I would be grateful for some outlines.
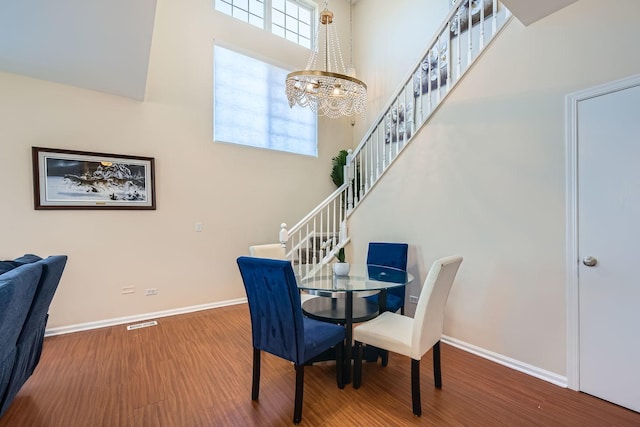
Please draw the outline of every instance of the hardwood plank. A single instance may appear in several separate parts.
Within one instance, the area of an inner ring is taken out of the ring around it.
[[[292,424],[295,373],[292,364],[269,354],[263,354],[260,399],[256,402],[251,401],[251,373],[252,355],[249,314],[246,304],[158,319],[159,326],[130,331],[121,326],[46,338],[41,363],[0,422],[0,427],[122,427],[288,426]],[[410,390],[410,359],[392,353],[388,367],[364,363],[362,387],[356,391],[349,384],[342,390],[337,389],[333,362],[324,362],[306,368],[302,425],[313,426],[587,426],[640,426],[640,414],[617,406],[588,395],[559,387],[446,345],[441,345],[443,388],[438,391],[433,385],[432,362],[429,354],[421,361],[422,418],[412,416]]]

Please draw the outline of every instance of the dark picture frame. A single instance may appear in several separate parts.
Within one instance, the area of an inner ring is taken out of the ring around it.
[[[34,194],[34,206],[35,210],[48,209],[122,209],[128,210],[139,209],[156,210],[154,158],[137,156],[101,153],[38,147],[32,147],[32,155]]]

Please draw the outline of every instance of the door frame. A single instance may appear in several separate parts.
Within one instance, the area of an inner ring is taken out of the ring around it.
[[[640,85],[640,74],[632,76],[569,94],[565,97],[565,133],[566,185],[566,297],[567,347],[567,387],[576,391],[580,390],[579,377],[580,372],[579,335],[579,283],[578,268],[579,264],[578,237],[578,138],[577,130],[578,126],[578,106],[579,102]]]

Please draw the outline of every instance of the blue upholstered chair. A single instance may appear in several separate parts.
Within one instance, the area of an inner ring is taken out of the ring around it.
[[[271,244],[253,245],[249,247],[250,256],[255,257],[262,258],[266,258],[286,260],[286,249],[279,243]],[[316,295],[311,295],[306,292],[302,291],[300,292],[301,300],[301,304],[308,300],[317,297]]]
[[[342,372],[345,332],[344,327],[303,317],[300,298],[293,270],[290,261],[248,257],[239,257],[237,261],[245,288],[250,311],[252,330],[253,358],[252,400],[257,400],[259,395],[261,350],[293,362],[296,373],[295,400],[293,421],[297,424],[301,421],[304,377],[304,365],[315,357],[335,346],[336,352],[336,376],[339,389],[344,387]]]
[[[395,268],[406,271],[407,267],[408,244],[404,243],[396,243],[370,242],[368,247],[367,262],[368,265],[377,265]],[[391,288],[387,290],[386,303],[384,311],[396,312],[400,309],[402,314],[404,314],[405,298],[405,290],[406,286]],[[379,295],[373,295],[366,298],[377,303]]]

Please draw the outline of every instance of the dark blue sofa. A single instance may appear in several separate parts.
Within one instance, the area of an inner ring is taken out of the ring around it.
[[[48,315],[48,310],[60,280],[67,260],[66,255],[51,256],[45,259],[30,254],[10,261],[0,261],[0,418],[5,413],[22,386],[32,374],[40,359]]]

